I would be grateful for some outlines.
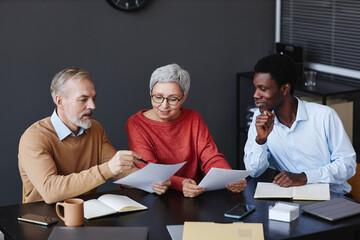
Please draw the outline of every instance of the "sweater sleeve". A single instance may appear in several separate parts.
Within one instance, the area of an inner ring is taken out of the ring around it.
[[[28,177],[31,183],[41,196],[46,203],[52,203],[83,194],[95,188],[99,185],[103,183],[112,176],[111,172],[106,162],[100,164],[78,173],[74,173],[67,175],[59,175],[57,169],[56,165],[52,156],[52,150],[46,136],[36,131],[28,131],[21,137],[19,147],[19,164]]]
[[[199,154],[198,158],[201,159],[201,170],[206,173],[208,173],[212,167],[226,169],[231,169],[223,154],[218,152],[218,149],[210,133],[209,132],[207,127],[201,116],[199,116],[198,131],[198,154]]]

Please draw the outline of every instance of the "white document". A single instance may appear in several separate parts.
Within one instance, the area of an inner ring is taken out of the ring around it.
[[[182,240],[183,236],[183,233],[184,225],[166,225],[168,231],[172,239],[173,240]]]
[[[125,177],[114,182],[113,183],[126,185],[136,187],[148,192],[153,193],[152,184],[157,183],[163,182],[167,180],[179,170],[186,162],[176,164],[159,164],[149,163],[143,168]]]
[[[215,168],[211,168],[210,170],[198,185],[204,188],[208,191],[216,190],[225,188],[227,184],[235,183],[239,181],[240,180],[244,179],[252,173],[255,171],[253,170],[248,171],[244,170],[235,170],[225,169]]]

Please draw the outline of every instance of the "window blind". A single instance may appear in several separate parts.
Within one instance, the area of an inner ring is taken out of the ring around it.
[[[280,38],[281,42],[298,46],[302,46],[304,50],[304,58],[306,62],[312,62],[349,69],[360,71],[360,0],[281,0],[281,33]]]

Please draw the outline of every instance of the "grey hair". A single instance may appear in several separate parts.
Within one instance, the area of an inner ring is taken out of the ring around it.
[[[52,80],[50,88],[51,95],[55,104],[56,104],[56,95],[61,94],[63,94],[65,84],[67,80],[75,78],[78,79],[82,79],[86,78],[90,79],[90,77],[89,73],[85,70],[77,68],[66,68],[56,74]]]
[[[163,66],[159,68],[158,68],[152,73],[150,81],[150,89],[151,93],[154,86],[157,82],[173,82],[178,83],[184,95],[185,95],[189,92],[190,86],[190,76],[188,72],[180,67],[179,65],[175,64],[168,64],[170,65]]]

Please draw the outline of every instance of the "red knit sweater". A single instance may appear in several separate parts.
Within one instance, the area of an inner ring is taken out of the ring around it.
[[[223,154],[219,153],[212,137],[209,132],[205,123],[199,114],[195,111],[184,108],[181,108],[181,115],[175,120],[168,122],[161,122],[152,120],[144,116],[142,113],[148,110],[143,110],[130,117],[126,126],[128,136],[129,148],[141,155],[142,159],[152,163],[169,164],[174,164],[188,161],[175,175],[171,177],[171,188],[182,191],[182,181],[187,178],[191,178],[198,182],[204,173],[206,174],[212,167],[230,169],[231,168],[225,159]],[[144,167],[144,163],[137,167]]]

